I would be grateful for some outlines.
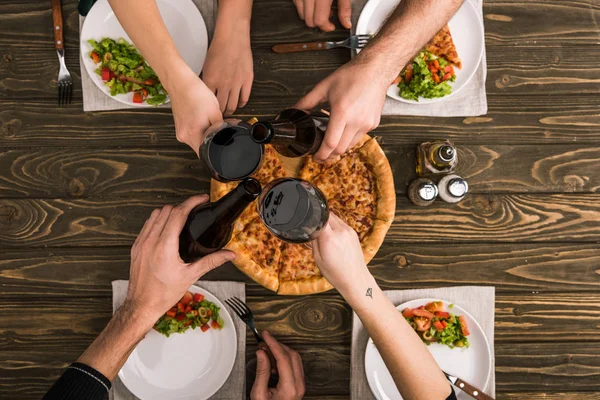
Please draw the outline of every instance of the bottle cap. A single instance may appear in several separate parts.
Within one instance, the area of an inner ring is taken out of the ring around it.
[[[455,148],[449,145],[444,145],[439,148],[438,153],[438,157],[445,162],[450,162],[454,160],[456,153]]]
[[[430,201],[436,198],[438,194],[438,189],[436,185],[434,183],[430,182],[423,182],[418,188],[417,192],[419,197],[424,200],[426,201]]]
[[[459,177],[451,179],[448,183],[447,188],[448,193],[454,197],[458,197],[457,198],[465,196],[468,191],[468,185],[466,181]]]

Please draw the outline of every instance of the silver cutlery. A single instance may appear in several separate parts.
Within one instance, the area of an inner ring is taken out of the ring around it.
[[[266,352],[270,361],[272,375],[277,372],[275,359],[270,349],[264,340],[260,335],[257,330],[254,323],[254,315],[252,311],[248,306],[248,305],[236,297],[233,297],[225,300],[225,302],[235,313],[250,329],[254,335],[258,344],[258,348]]]
[[[486,394],[482,391],[478,389],[466,382],[457,377],[451,375],[445,372],[444,373],[447,379],[454,385],[469,395],[478,400],[494,400],[492,397]]]
[[[73,82],[70,74],[65,64],[64,51],[63,26],[63,22],[61,0],[52,0],[53,32],[54,30],[54,42],[59,61],[60,68],[57,81],[58,91],[58,105],[66,105],[71,103],[73,86]]]
[[[277,44],[272,47],[272,51],[279,53],[286,53],[301,52],[317,50],[326,50],[334,48],[343,47],[353,49],[362,49],[368,44],[371,39],[371,35],[353,35],[344,40],[336,42],[329,41],[323,42],[290,43],[286,44]]]

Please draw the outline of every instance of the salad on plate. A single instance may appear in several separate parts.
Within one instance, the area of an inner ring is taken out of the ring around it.
[[[133,102],[138,104],[145,103],[156,106],[165,103],[167,99],[167,93],[153,69],[147,63],[135,47],[122,38],[116,40],[109,38],[102,38],[99,42],[93,39],[87,40],[92,48],[88,55],[97,66],[95,71],[110,90],[111,97],[112,95],[133,93]]]
[[[452,92],[452,88],[451,83],[456,80],[455,67],[443,58],[439,57],[428,51],[424,50],[419,52],[412,62],[408,64],[394,82],[399,87],[399,95],[403,98],[409,100],[419,101],[419,96],[427,99],[444,97]]]
[[[201,331],[205,332],[211,328],[219,330],[224,327],[224,320],[219,316],[220,308],[216,304],[205,299],[201,293],[192,293],[188,290],[178,303],[159,318],[154,327],[156,331],[168,337],[174,333],[182,333],[190,329],[194,329],[200,327]]]
[[[442,301],[434,301],[416,308],[404,308],[401,312],[404,317],[417,333],[425,344],[429,345],[433,343],[438,343],[452,348],[459,347],[469,347],[469,341],[467,337],[470,335],[465,316],[459,316],[444,310],[444,305]]]

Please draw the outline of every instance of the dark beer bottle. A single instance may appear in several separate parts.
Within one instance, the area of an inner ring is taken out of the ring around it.
[[[199,258],[223,248],[230,240],[235,220],[259,195],[261,191],[260,183],[251,177],[241,181],[237,187],[216,202],[200,204],[191,211],[180,235],[179,250],[181,258],[186,262],[191,262]]]
[[[292,158],[315,154],[321,145],[329,120],[329,116],[321,112],[309,113],[296,109],[286,109],[280,113],[272,120],[260,121],[251,126],[251,139],[260,144],[265,144],[269,143],[273,145],[277,152],[284,156]]]

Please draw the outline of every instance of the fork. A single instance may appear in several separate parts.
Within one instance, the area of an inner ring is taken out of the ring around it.
[[[257,330],[254,323],[254,315],[251,309],[242,301],[237,297],[231,297],[233,298],[226,299],[225,302],[251,330],[255,337],[258,344],[258,348],[266,352],[270,361],[272,375],[277,373],[276,361],[270,349],[264,340],[260,335]]]
[[[362,49],[368,44],[372,35],[363,34],[351,36],[344,40],[336,42],[315,42],[299,43],[277,44],[272,47],[272,51],[279,53],[285,53],[300,52],[318,50],[326,50],[334,48],[343,47],[353,49]]]
[[[54,42],[59,61],[60,68],[57,81],[58,91],[58,105],[66,105],[71,103],[73,86],[73,82],[70,74],[65,64],[64,53],[63,22],[61,0],[52,0],[53,29],[54,31]]]

